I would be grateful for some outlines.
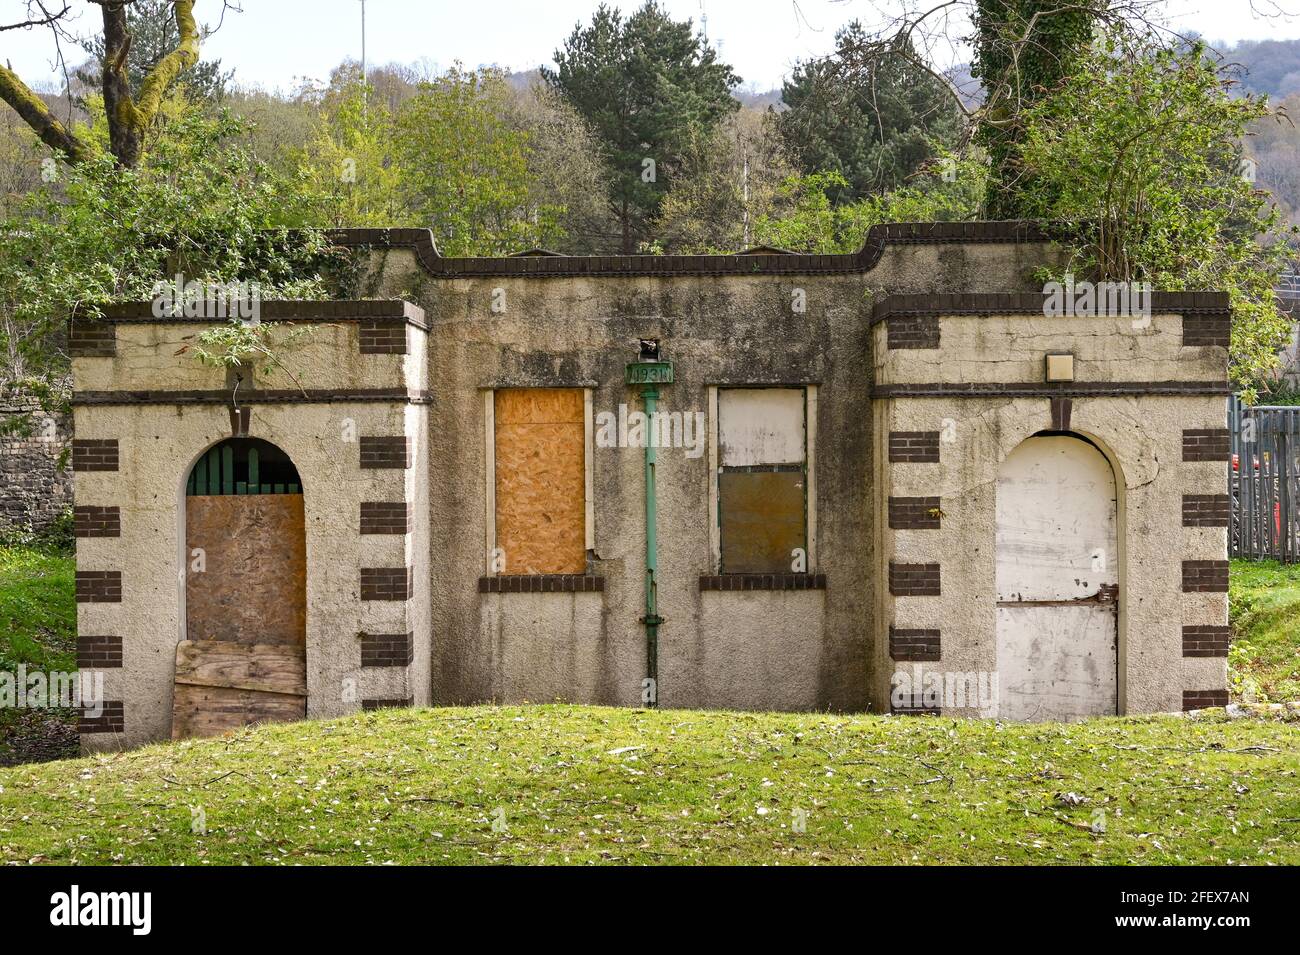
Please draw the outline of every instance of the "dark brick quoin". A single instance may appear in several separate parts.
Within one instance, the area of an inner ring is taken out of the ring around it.
[[[411,467],[411,440],[404,436],[362,436],[359,441],[360,453],[360,468],[365,469],[405,469]]]
[[[408,350],[407,327],[404,320],[362,319],[359,324],[359,349],[361,354],[406,354]]]
[[[936,349],[940,347],[940,331],[939,318],[935,316],[891,316],[886,323],[887,348],[893,350]]]
[[[888,456],[889,463],[940,463],[940,431],[891,431],[889,435]]]
[[[413,590],[413,568],[407,567],[398,568],[361,568],[360,573],[360,599],[364,601],[405,601],[411,598]]]
[[[361,502],[360,507],[360,533],[364,535],[404,535],[411,531],[411,517],[408,505],[403,502]]]
[[[413,632],[408,632],[403,634],[375,634],[363,633],[359,634],[361,645],[361,667],[399,667],[409,665],[413,660]]]
[[[1229,701],[1228,691],[1224,689],[1206,689],[1202,690],[1183,690],[1182,705],[1184,711],[1213,707],[1222,707],[1227,705]]]
[[[116,353],[116,329],[113,323],[87,319],[73,320],[70,325],[68,335],[69,357],[114,357]]]
[[[605,578],[601,576],[572,574],[540,574],[538,575],[512,575],[484,576],[479,578],[478,591],[480,593],[595,592],[604,592]]]
[[[1187,657],[1227,657],[1231,641],[1231,630],[1230,626],[1206,625],[1187,626],[1182,627],[1182,656]]]
[[[72,469],[77,472],[117,472],[119,467],[119,445],[117,439],[74,439],[72,443]]]
[[[1228,461],[1231,455],[1229,433],[1226,428],[1210,428],[1206,429],[1187,429],[1183,431],[1183,462],[1214,461]]]
[[[76,646],[76,661],[78,669],[97,669],[120,668],[123,664],[123,639],[119,636],[93,635],[78,635]]]
[[[371,711],[392,708],[410,708],[413,704],[413,697],[407,697],[405,698],[389,698],[367,699],[362,699],[362,709],[365,711]]]
[[[736,574],[704,575],[699,578],[700,591],[802,590],[826,590],[826,574],[790,574]]]
[[[1182,591],[1187,592],[1227,592],[1229,580],[1229,564],[1227,560],[1184,560],[1182,564]]]
[[[122,599],[122,575],[120,571],[77,571],[75,575],[75,599],[77,603],[119,603]]]
[[[105,701],[100,704],[101,711],[99,716],[91,717],[84,711],[79,715],[78,732],[82,734],[107,733],[124,733],[124,704],[120,701]]]
[[[101,507],[86,505],[76,505],[74,509],[74,535],[78,538],[116,538],[121,536],[120,510],[117,506]]]
[[[891,596],[937,596],[941,594],[941,582],[940,565],[936,563],[927,563],[915,564],[891,562],[889,566],[889,585]]]
[[[1219,315],[1211,314],[1193,314],[1182,316],[1182,346],[1218,346],[1226,348],[1230,345],[1230,317],[1226,314]]]
[[[892,497],[888,498],[888,520],[890,529],[940,529],[941,525],[940,497]]]
[[[1227,494],[1197,495],[1185,494],[1182,498],[1182,526],[1228,527],[1230,522],[1230,500]]]
[[[932,662],[941,660],[940,629],[904,629],[891,626],[889,630],[889,648],[891,660],[898,661]]]

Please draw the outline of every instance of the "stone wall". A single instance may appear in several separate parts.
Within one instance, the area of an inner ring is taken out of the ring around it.
[[[33,399],[0,397],[0,529],[15,527],[45,528],[72,504],[71,472],[65,461],[60,464],[71,441],[71,420],[65,416],[52,416],[42,411]]]

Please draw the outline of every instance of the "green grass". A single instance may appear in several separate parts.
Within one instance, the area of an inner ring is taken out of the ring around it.
[[[715,713],[540,705],[383,711],[334,720],[269,726],[220,739],[157,745],[132,752],[0,770],[0,862],[225,864],[410,863],[1300,863],[1300,735],[1295,724],[1214,718],[1109,718],[1071,725],[1012,725],[941,718]],[[795,831],[799,811],[806,814],[805,832]]]
[[[1234,697],[1261,702],[1284,702],[1300,700],[1300,565],[1285,565],[1272,561],[1251,561],[1237,560],[1232,562],[1230,590],[1230,615],[1234,636],[1230,658],[1230,681]]]
[[[75,559],[66,549],[40,544],[0,543],[0,670],[16,672],[20,664],[31,670],[69,672],[75,670],[76,605],[74,597]],[[59,758],[76,754],[77,746],[71,712],[59,710],[0,709],[0,765],[18,761]]]
[[[71,554],[47,547],[0,545],[0,669],[13,670],[21,663],[31,668],[67,671],[75,669],[76,608],[74,598],[75,561]]]

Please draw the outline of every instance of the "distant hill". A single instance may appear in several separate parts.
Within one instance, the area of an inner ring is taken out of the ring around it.
[[[1277,98],[1300,92],[1300,40],[1268,40],[1264,41],[1244,41],[1233,47],[1217,47],[1229,63],[1239,64],[1241,68],[1241,83],[1243,89]]]

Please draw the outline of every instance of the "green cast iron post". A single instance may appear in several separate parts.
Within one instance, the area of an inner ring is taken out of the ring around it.
[[[665,621],[657,614],[657,507],[656,490],[657,430],[654,419],[660,394],[658,385],[673,383],[673,368],[670,361],[644,360],[627,364],[626,383],[640,386],[646,420],[644,453],[646,494],[646,529],[645,614],[641,622],[646,626],[647,653],[646,672],[650,685],[651,694],[646,701],[649,707],[657,707],[660,692],[658,672],[658,628]]]

